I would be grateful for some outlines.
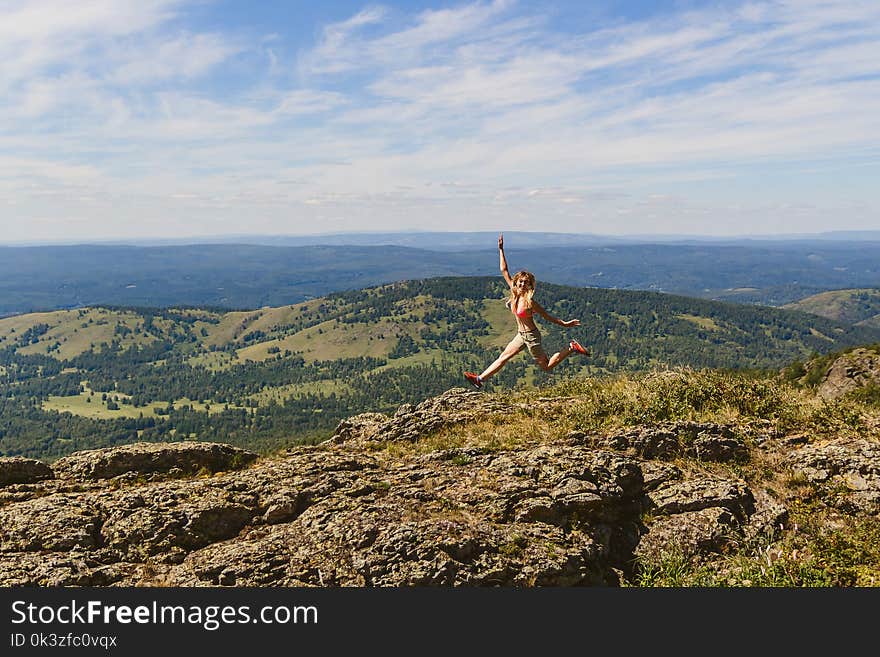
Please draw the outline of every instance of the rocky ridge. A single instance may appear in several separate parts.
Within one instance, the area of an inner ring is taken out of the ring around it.
[[[618,585],[626,583],[635,558],[647,563],[673,551],[694,558],[710,559],[734,542],[772,534],[788,523],[788,508],[774,491],[737,477],[737,467],[770,455],[783,468],[820,491],[847,513],[880,514],[880,444],[870,439],[821,441],[714,423],[683,422],[634,427],[604,435],[576,430],[558,438],[510,447],[475,446],[407,452],[387,448],[427,441],[434,432],[488,419],[547,414],[567,399],[540,399],[526,406],[457,387],[415,406],[403,405],[394,416],[371,413],[348,418],[324,444],[291,448],[285,454],[265,459],[231,446],[208,443],[139,444],[74,454],[50,465],[26,459],[0,459],[0,586],[331,586],[486,585],[523,586]]]
[[[880,385],[880,353],[874,348],[856,348],[841,355],[832,362],[817,389],[818,394],[825,399],[835,399],[860,388]]]

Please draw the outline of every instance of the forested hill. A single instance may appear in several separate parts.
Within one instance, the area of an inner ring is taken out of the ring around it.
[[[504,281],[497,277],[423,279],[332,295],[294,305],[230,312],[207,309],[88,308],[17,316],[0,320],[0,454],[52,458],[78,450],[121,443],[196,438],[267,450],[289,443],[326,438],[340,419],[365,411],[390,411],[462,384],[461,371],[485,368],[512,337],[515,325],[504,305]],[[793,311],[723,303],[656,293],[569,287],[539,283],[538,300],[555,316],[581,319],[582,326],[566,330],[541,322],[549,352],[576,338],[593,350],[591,358],[571,357],[548,376],[524,356],[514,359],[486,388],[509,389],[542,385],[567,377],[584,377],[669,366],[778,369],[807,356],[880,341],[880,330]]]
[[[811,296],[794,303],[784,306],[789,309],[798,310],[849,323],[880,327],[880,289],[847,289],[830,291]]]

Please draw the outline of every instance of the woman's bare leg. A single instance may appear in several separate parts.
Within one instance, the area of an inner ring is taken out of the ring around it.
[[[524,347],[522,342],[515,338],[505,348],[499,357],[484,370],[480,375],[480,379],[484,381],[499,371],[507,362],[521,351]]]
[[[535,359],[540,368],[545,371],[550,371],[562,362],[566,358],[573,353],[573,349],[567,347],[562,350],[553,354],[548,360],[545,355],[545,357]]]

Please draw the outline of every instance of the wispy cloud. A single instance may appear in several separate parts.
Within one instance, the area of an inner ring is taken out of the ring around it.
[[[51,75],[61,70],[75,69],[93,62],[98,50],[113,40],[137,36],[162,25],[172,18],[182,0],[145,0],[141,1],[91,0],[77,3],[76,8],[63,0],[12,0],[0,6],[0,83],[7,86],[41,75]]]
[[[217,66],[240,51],[240,47],[216,34],[191,34],[183,33],[172,37],[158,36],[141,43],[125,44],[114,49],[113,55],[114,65],[110,73],[112,82],[122,85],[138,85],[170,79],[189,79],[196,78],[209,72]]]
[[[337,73],[368,65],[363,58],[362,39],[355,40],[358,31],[365,26],[380,23],[386,13],[383,8],[373,7],[362,11],[347,20],[323,27],[321,42],[301,57],[300,66],[304,73]]]
[[[264,33],[215,18],[208,28],[185,0],[93,0],[70,6],[54,0],[18,0],[0,5],[0,201],[17,209],[7,228],[27,237],[29,217],[42,217],[35,231],[45,231],[47,217],[58,216],[62,232],[67,200],[93,203],[93,233],[103,236],[113,208],[126,207],[143,234],[168,234],[192,217],[201,231],[240,232],[243,215],[274,233],[373,227],[495,228],[503,221],[534,230],[537,221],[563,219],[568,229],[595,232],[765,232],[797,219],[805,231],[829,229],[845,209],[850,228],[875,223],[880,202],[869,180],[880,154],[880,6],[875,1],[759,0],[740,4],[688,3],[691,9],[624,20],[609,13],[580,28],[581,3],[540,6],[504,0],[439,5],[412,15],[396,4],[367,5],[348,16],[303,30],[314,39],[297,40],[281,26]],[[214,223],[200,213],[215,210]]]

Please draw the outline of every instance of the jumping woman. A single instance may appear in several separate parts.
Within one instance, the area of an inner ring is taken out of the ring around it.
[[[510,289],[509,299],[506,304],[516,318],[518,333],[506,347],[498,358],[479,375],[472,372],[465,372],[464,376],[473,386],[480,388],[486,380],[495,374],[511,359],[526,347],[540,368],[549,372],[574,352],[587,356],[590,352],[573,339],[568,347],[548,357],[541,344],[541,334],[534,320],[534,313],[548,321],[564,327],[580,326],[580,319],[564,321],[551,315],[539,304],[533,298],[536,283],[535,276],[527,271],[519,271],[514,277],[510,276],[503,248],[503,233],[498,240],[501,272]]]

